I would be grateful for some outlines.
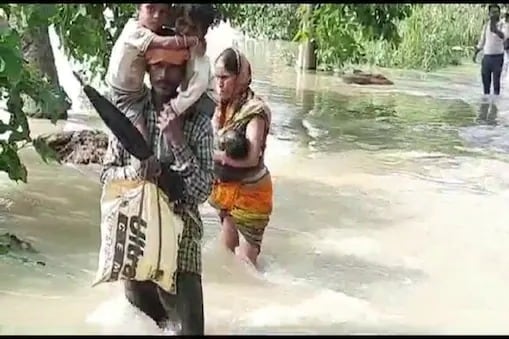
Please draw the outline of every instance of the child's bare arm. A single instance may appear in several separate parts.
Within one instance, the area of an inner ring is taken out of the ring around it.
[[[177,49],[183,49],[196,46],[198,43],[198,38],[194,36],[163,36],[155,35],[150,43],[149,48]]]
[[[170,99],[170,105],[173,111],[177,115],[184,114],[189,107],[199,100],[202,95],[207,89],[209,85],[210,66],[208,59],[209,58],[201,60],[195,59],[194,64],[194,71],[185,90],[179,92],[176,98]]]

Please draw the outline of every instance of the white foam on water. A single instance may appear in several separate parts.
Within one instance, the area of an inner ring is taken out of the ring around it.
[[[297,278],[293,276],[269,254],[263,252],[259,259],[259,271],[244,263],[222,247],[217,238],[204,245],[204,287],[205,311],[207,320],[206,333],[230,333],[242,328],[278,327],[298,325],[303,322],[319,325],[328,325],[346,322],[370,323],[374,324],[378,322],[381,317],[386,317],[373,308],[369,302],[318,286],[309,282],[307,278]]]
[[[205,307],[207,318],[206,333],[230,333],[241,328],[271,328],[295,326],[306,324],[313,326],[336,326],[343,323],[354,323],[366,325],[376,325],[383,321],[390,321],[392,317],[377,310],[367,301],[338,292],[312,285],[304,281],[297,281],[287,273],[280,272],[267,279],[266,284],[256,284],[249,286],[232,283],[210,283],[205,285]],[[273,275],[271,271],[263,275]]]
[[[386,242],[387,238],[378,238],[377,232],[372,232],[368,233],[364,229],[363,233],[367,233],[362,235],[358,234],[354,231],[346,231],[331,228],[317,232],[310,239],[309,235],[298,237],[297,241],[305,243],[316,254],[323,254],[339,258],[342,257],[350,256],[365,260],[370,262],[388,266],[401,266],[410,269],[418,269],[422,266],[419,258],[402,253],[393,247],[389,247]]]
[[[346,255],[353,255],[363,257],[373,257],[381,255],[382,253],[380,245],[373,239],[367,237],[357,236],[359,237],[354,237],[339,239],[335,239],[330,237],[319,239],[313,243],[313,246],[322,252],[334,253]]]
[[[86,317],[86,323],[95,326],[101,334],[106,335],[167,335],[172,333],[164,332],[156,325],[154,321],[137,308],[131,305],[123,295],[119,294],[103,302],[90,314]]]
[[[211,300],[206,305],[206,313],[211,315],[207,318],[210,328],[222,328],[221,333],[225,333],[225,326],[232,328],[256,328],[281,327],[308,324],[327,326],[345,323],[352,323],[376,325],[382,321],[391,321],[395,316],[378,311],[370,302],[319,286],[305,278],[297,278],[291,274],[271,256],[264,253],[259,258],[259,271],[254,270],[249,266],[238,263],[229,267],[230,271],[235,267],[231,277],[223,276],[223,283],[205,283],[206,299]],[[237,285],[242,279],[242,275],[251,277],[253,283]],[[218,307],[216,299],[228,300],[228,304]]]
[[[303,298],[299,301],[289,303],[271,302],[245,315],[241,320],[250,326],[261,327],[270,327],[292,325],[296,325],[306,323],[317,325],[337,324],[347,322],[356,322],[374,324],[378,323],[381,317],[379,313],[374,310],[368,302],[348,296],[343,293],[320,289],[314,294],[310,296],[306,293],[302,294]]]
[[[411,150],[413,151],[406,151],[390,152],[390,151],[383,153],[384,158],[385,157],[392,157],[404,159],[410,159],[431,158],[438,158],[447,157],[448,155],[444,153],[438,152],[430,152]]]

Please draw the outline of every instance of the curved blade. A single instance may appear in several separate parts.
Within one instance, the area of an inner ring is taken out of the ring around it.
[[[127,151],[139,160],[146,160],[153,154],[142,135],[126,116],[114,105],[92,87],[88,85],[84,85],[83,88],[86,95],[89,99],[101,118],[107,126],[118,139]]]

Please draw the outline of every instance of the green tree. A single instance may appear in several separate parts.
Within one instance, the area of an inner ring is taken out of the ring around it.
[[[2,136],[0,143],[1,150],[0,155],[0,171],[7,172],[9,178],[16,181],[20,180],[26,182],[27,178],[27,170],[20,160],[17,152],[32,141],[30,133],[26,114],[23,110],[24,96],[32,99],[37,102],[44,111],[56,113],[50,117],[55,122],[65,96],[63,92],[52,84],[50,79],[39,70],[23,58],[22,39],[20,32],[24,32],[29,26],[32,32],[40,28],[51,15],[51,8],[43,5],[18,5],[2,4],[0,9],[0,88],[2,99],[6,101],[6,107],[10,115],[8,121],[0,121],[0,132]],[[51,153],[45,144],[38,142],[32,144],[45,160]]]
[[[219,8],[225,18],[229,19],[232,26],[249,35],[259,38],[265,38],[273,40],[291,40],[299,30],[301,18],[297,15],[299,4],[222,4]]]
[[[392,45],[397,45],[401,39],[398,31],[397,22],[408,16],[411,12],[411,5],[359,4],[315,4],[310,20],[311,24],[306,26],[309,30],[300,30],[293,40],[314,39],[318,46],[317,55],[319,64],[325,69],[340,68],[347,62],[360,63],[365,59],[366,52],[364,46],[365,40],[383,40],[388,42]],[[305,16],[305,8],[301,7],[300,18]]]

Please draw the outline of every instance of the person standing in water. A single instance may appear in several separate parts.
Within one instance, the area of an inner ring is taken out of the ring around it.
[[[485,98],[490,95],[492,79],[493,79],[493,93],[497,98],[500,93],[500,82],[504,60],[504,42],[508,36],[505,26],[500,20],[500,7],[496,4],[492,4],[488,6],[489,14],[489,21],[483,28],[478,44],[475,49],[474,60],[479,51],[483,50],[483,56],[481,68],[481,72],[483,87],[483,91]]]
[[[176,214],[180,215],[184,223],[184,227],[178,250],[176,279],[170,291],[165,291],[151,281],[140,281],[128,280],[124,281],[125,293],[128,301],[153,319],[160,328],[175,330],[177,335],[204,335],[204,324],[201,251],[201,240],[204,226],[197,206],[206,201],[211,192],[213,180],[213,131],[209,115],[192,107],[184,114],[170,120],[163,105],[178,95],[177,88],[181,85],[185,78],[189,54],[186,50],[176,51],[153,48],[144,55],[152,87],[147,103],[142,112],[146,124],[147,138],[154,154],[161,148],[160,157],[141,162],[130,155],[115,136],[110,135],[107,150],[103,158],[103,168],[101,174],[101,183],[105,183],[116,180],[138,180],[146,176],[153,178],[160,175],[162,167],[174,171],[183,179],[184,187],[183,198],[175,203],[172,208]],[[172,36],[173,32],[167,31],[168,36]]]
[[[509,36],[504,42],[504,62],[502,74],[502,81],[503,79],[504,81],[507,76],[507,71],[509,67]],[[504,16],[504,23],[503,21],[505,31],[509,33],[509,12],[506,12]]]
[[[214,156],[216,180],[209,201],[212,206],[217,209],[221,222],[221,240],[226,247],[233,252],[239,247],[239,255],[242,259],[251,262],[256,268],[264,233],[272,212],[273,196],[272,181],[270,173],[264,162],[264,156],[271,120],[271,113],[266,103],[251,90],[251,66],[244,54],[234,48],[228,48],[219,55],[215,63],[215,73],[218,95],[220,100],[212,121],[216,138]],[[231,131],[238,133],[240,138],[238,144],[242,144],[242,138],[247,139],[247,153],[243,159],[234,159],[227,155],[226,151],[219,149],[219,141],[223,135]]]

